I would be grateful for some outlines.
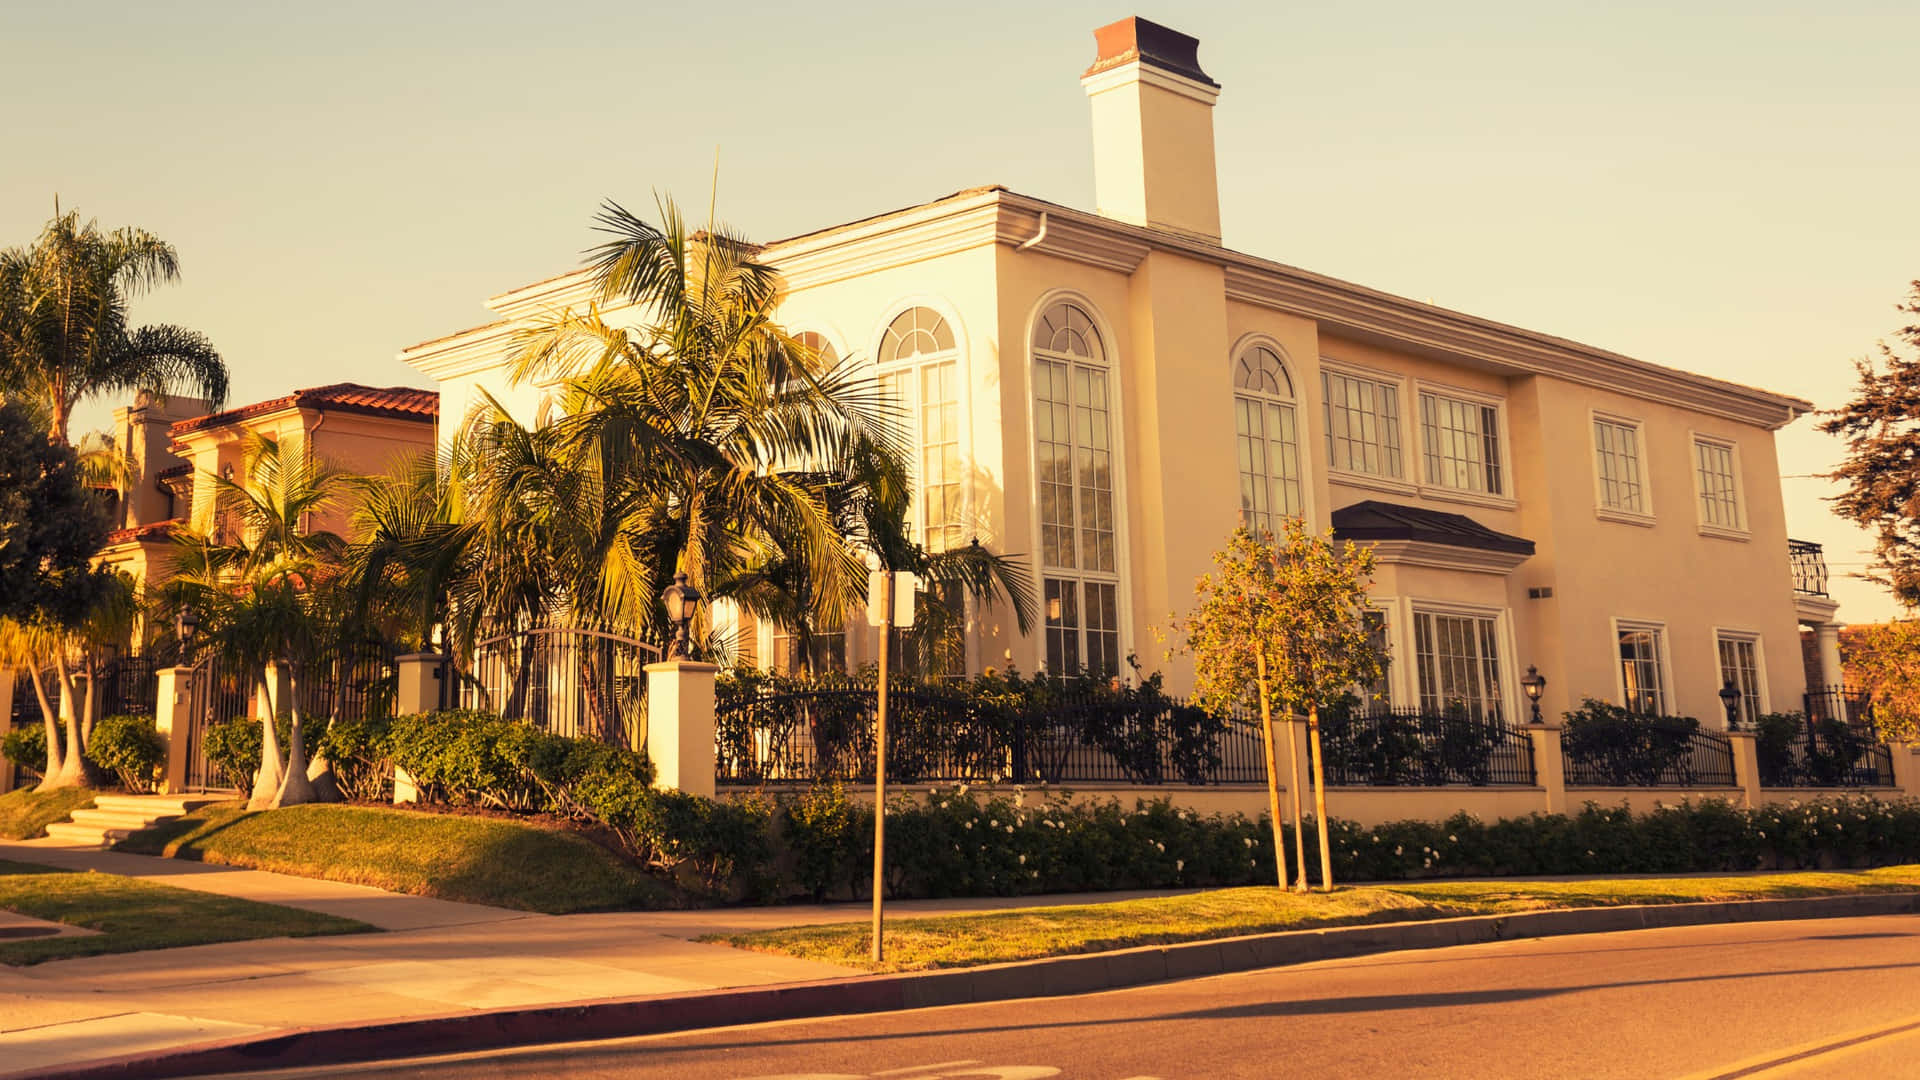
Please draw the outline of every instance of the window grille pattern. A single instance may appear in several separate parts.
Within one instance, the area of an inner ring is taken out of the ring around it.
[[[1111,387],[1104,344],[1089,314],[1071,303],[1050,306],[1036,321],[1032,338],[1036,483],[1047,610],[1047,667],[1056,672],[1088,671],[1103,674],[1117,673],[1119,644],[1117,526],[1115,517]]]
[[[1322,383],[1329,468],[1338,470],[1397,479],[1403,477],[1397,387],[1389,383],[1323,370]]]
[[[1426,480],[1431,484],[1471,492],[1498,495],[1505,493],[1497,409],[1491,405],[1423,392],[1420,400]]]
[[[879,361],[884,364],[913,360],[920,356],[949,352],[955,349],[955,338],[944,317],[927,307],[915,307],[899,315],[889,326],[883,338],[880,350]]]
[[[1742,528],[1735,475],[1733,448],[1723,444],[1697,441],[1693,444],[1701,505],[1701,519],[1705,524],[1733,529]]]
[[[1635,425],[1600,419],[1594,421],[1594,434],[1601,505],[1606,508],[1636,514],[1648,513],[1641,473],[1638,429]]]
[[[1497,618],[1418,612],[1414,616],[1416,666],[1421,708],[1436,712],[1463,709],[1477,720],[1499,720],[1503,718]]]
[[[1300,516],[1303,509],[1296,415],[1292,399],[1292,383],[1275,351],[1257,345],[1244,353],[1235,363],[1235,409],[1242,519],[1247,528],[1277,534],[1282,518]]]
[[[919,307],[900,314],[888,328],[881,347],[883,369],[879,379],[882,392],[907,423],[918,448],[909,466],[916,504],[910,523],[912,537],[936,553],[959,545],[964,530],[964,460],[959,409],[959,366],[953,334],[944,318],[929,308]],[[828,357],[832,346],[823,339],[807,342]]]
[[[1760,679],[1757,642],[1752,639],[1720,635],[1717,642],[1722,686],[1732,685],[1740,694],[1738,716],[1743,725],[1749,728],[1761,715]]]
[[[1634,712],[1655,715],[1665,715],[1667,711],[1667,694],[1664,682],[1662,656],[1664,651],[1663,632],[1656,627],[1622,627],[1618,631],[1618,652],[1625,698],[1624,706]]]

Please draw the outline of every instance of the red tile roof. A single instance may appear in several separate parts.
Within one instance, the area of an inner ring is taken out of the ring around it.
[[[431,421],[438,416],[439,396],[438,391],[412,387],[377,388],[354,383],[339,383],[326,386],[299,390],[285,396],[177,422],[170,427],[170,434],[176,438],[185,433],[216,427],[290,408],[308,408],[323,411],[347,412]]]
[[[185,522],[180,519],[171,519],[135,527],[115,530],[109,533],[106,541],[108,546],[115,546],[132,542],[169,539],[175,530],[185,527]]]

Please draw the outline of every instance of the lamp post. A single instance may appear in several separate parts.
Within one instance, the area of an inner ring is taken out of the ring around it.
[[[693,660],[689,634],[689,627],[702,596],[696,588],[688,583],[688,576],[684,571],[674,574],[673,584],[662,590],[661,597],[667,620],[675,628],[665,659],[670,660]]]
[[[1732,731],[1738,730],[1739,724],[1739,711],[1742,698],[1741,691],[1730,681],[1723,685],[1718,694],[1726,713],[1727,721],[1727,730]]]
[[[1519,681],[1529,701],[1531,714],[1530,719],[1532,724],[1540,725],[1544,724],[1540,708],[1540,699],[1547,682],[1546,678],[1540,675],[1534,665],[1528,665],[1527,674]]]

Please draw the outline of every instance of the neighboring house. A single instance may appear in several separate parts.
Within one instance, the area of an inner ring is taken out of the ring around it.
[[[439,395],[431,390],[341,383],[308,389],[216,413],[204,413],[204,403],[176,398],[160,409],[144,395],[131,407],[115,411],[116,437],[127,450],[135,473],[127,495],[116,508],[118,526],[99,559],[144,581],[165,570],[175,529],[184,524],[204,533],[214,528],[215,489],[209,477],[244,478],[246,434],[304,439],[309,453],[351,473],[386,472],[399,458],[433,452]],[[308,526],[348,535],[349,508],[342,507]]]
[[[1817,547],[1789,550],[1773,433],[1810,410],[1810,402],[1667,367],[1352,284],[1222,246],[1211,110],[1220,88],[1199,65],[1195,39],[1134,18],[1097,30],[1098,57],[1081,79],[1092,106],[1097,213],[990,186],[771,243],[762,256],[786,274],[781,319],[834,354],[870,365],[908,411],[918,440],[916,530],[933,547],[979,539],[1000,551],[1027,554],[1048,611],[1043,631],[1022,639],[1004,609],[972,613],[967,665],[1120,673],[1133,652],[1149,670],[1162,665],[1159,637],[1237,521],[1270,527],[1287,514],[1376,546],[1380,563],[1374,595],[1394,657],[1387,692],[1398,706],[1465,704],[1480,713],[1525,718],[1518,680],[1531,665],[1548,678],[1543,707],[1550,717],[1590,696],[1722,724],[1718,690],[1734,682],[1748,712],[1795,707],[1803,688],[1797,622],[1832,624]],[[456,420],[491,394],[527,422],[545,421],[553,387],[510,384],[504,358],[514,334],[548,314],[592,299],[589,273],[580,270],[491,298],[498,321],[405,349],[401,358],[437,380]],[[847,662],[873,660],[871,631],[848,633]],[[751,629],[761,658],[778,644],[772,628]],[[1191,684],[1175,659],[1170,684]]]

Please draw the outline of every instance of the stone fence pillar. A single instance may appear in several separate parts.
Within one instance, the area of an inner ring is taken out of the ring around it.
[[[187,789],[189,774],[188,754],[191,735],[194,668],[181,666],[156,669],[155,728],[165,746],[165,766],[157,791],[163,794],[179,794]]]
[[[1533,744],[1535,773],[1539,786],[1544,789],[1544,813],[1562,814],[1567,812],[1565,769],[1561,726],[1554,724],[1528,725],[1525,729]]]
[[[436,653],[398,655],[395,659],[397,681],[394,715],[403,716],[439,711],[443,698],[441,687],[447,675],[447,656]],[[405,769],[396,767],[394,774],[394,803],[418,803],[419,791],[416,781]]]
[[[1895,742],[1888,745],[1893,767],[1893,783],[1901,795],[1907,797],[1920,796],[1920,745]]]
[[[710,797],[715,796],[715,741],[716,665],[675,659],[647,665],[648,689],[648,722],[645,748],[656,770],[655,786]]]
[[[1750,809],[1760,806],[1762,801],[1760,778],[1757,759],[1757,734],[1750,731],[1728,731],[1723,733],[1731,745],[1736,783],[1742,789],[1743,807]]]

